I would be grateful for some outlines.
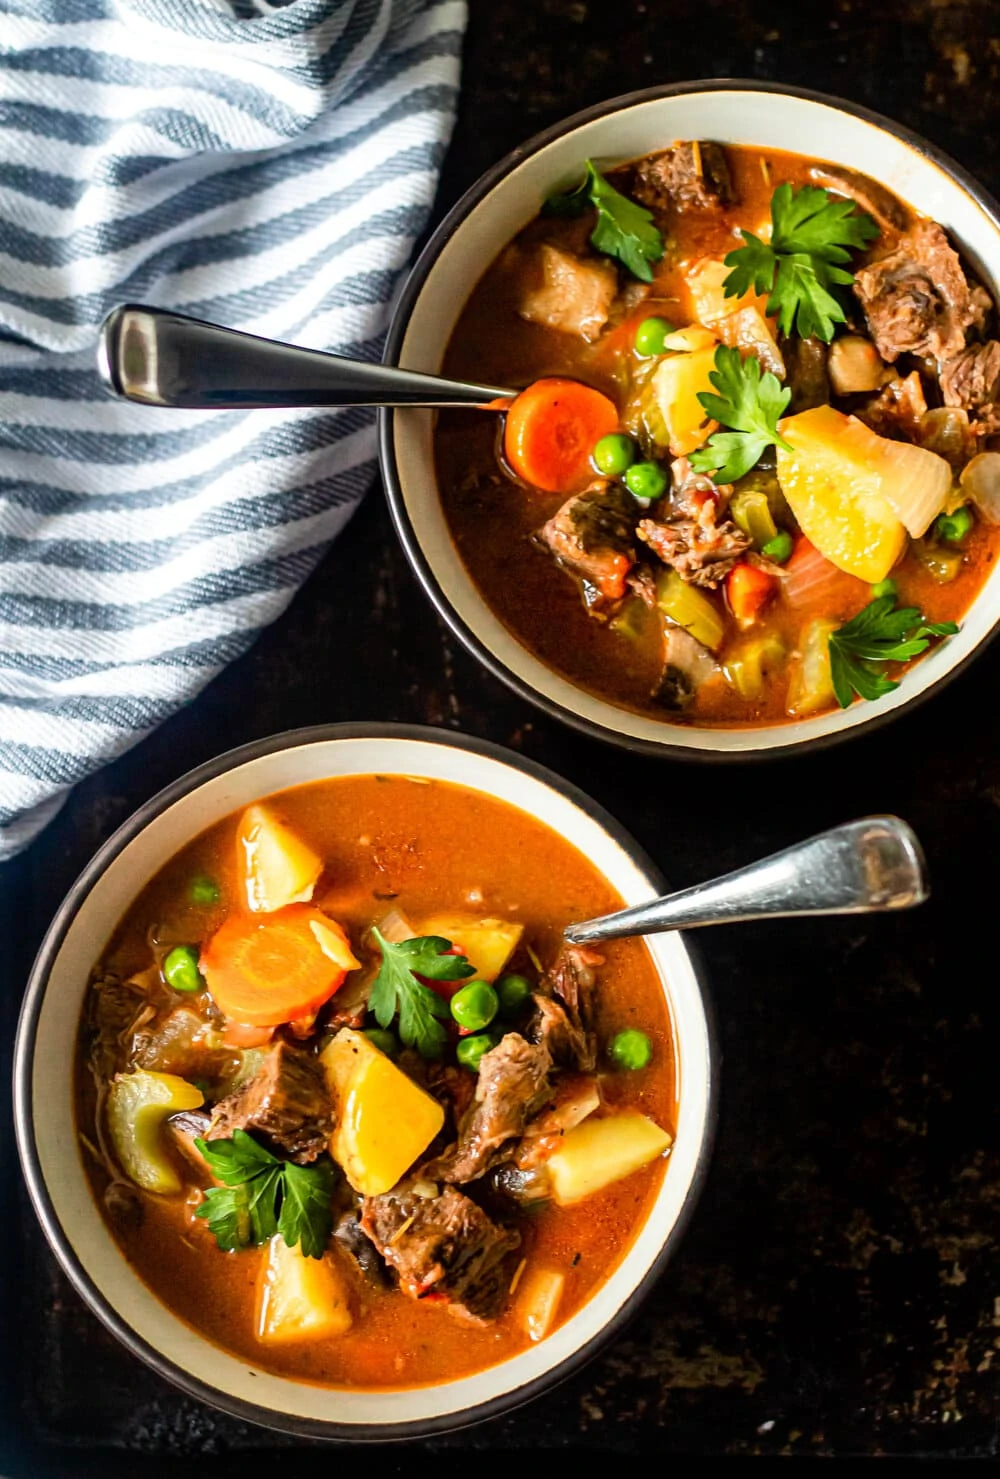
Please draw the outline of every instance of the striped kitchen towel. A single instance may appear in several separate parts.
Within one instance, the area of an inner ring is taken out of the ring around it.
[[[428,214],[455,111],[464,0],[0,0],[0,859],[15,853],[54,815],[72,784],[130,745],[195,693],[283,609],[361,497],[375,470],[371,412],[184,412],[128,406],[105,397],[95,371],[95,332],[108,310],[122,300],[147,301],[265,335],[372,359],[379,357],[391,294]]]

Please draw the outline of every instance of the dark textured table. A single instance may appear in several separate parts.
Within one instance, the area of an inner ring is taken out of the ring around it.
[[[900,811],[924,838],[935,883],[932,904],[910,917],[734,928],[703,937],[724,1047],[721,1124],[710,1181],[682,1249],[632,1328],[587,1370],[535,1406],[485,1427],[391,1455],[391,1467],[412,1470],[419,1452],[505,1447],[697,1454],[996,1456],[1000,1415],[1000,1149],[996,1084],[1000,1008],[991,943],[1000,829],[1000,763],[995,744],[1000,642],[946,692],[890,728],[819,756],[724,771],[637,760],[577,736],[540,717],[473,665],[431,614],[397,548],[377,489],[285,615],[189,708],[81,788],[25,857],[0,870],[2,1056],[7,1056],[23,979],[49,916],[87,857],[140,802],[187,769],[225,748],[287,727],[353,718],[431,722],[493,738],[561,771],[614,811],[680,886],[870,809]],[[739,0],[473,0],[460,120],[440,191],[441,208],[515,143],[578,108],[645,84],[720,74],[807,84],[869,104],[923,132],[999,192],[995,146],[1000,86],[1000,10],[994,0],[814,0],[796,7]],[[212,1479],[245,1472],[251,1449],[280,1451],[296,1475],[329,1474],[332,1454],[245,1427],[182,1398],[118,1350],[57,1273],[18,1186],[6,1100],[0,1118],[0,1300],[4,1378],[0,1404],[0,1471],[5,1477],[135,1472],[191,1474],[194,1456],[211,1452]]]

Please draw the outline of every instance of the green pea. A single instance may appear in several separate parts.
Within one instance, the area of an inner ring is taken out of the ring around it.
[[[618,477],[624,474],[636,459],[636,445],[629,436],[621,433],[605,435],[596,444],[592,453],[592,461],[598,472],[610,477]]]
[[[460,1039],[456,1047],[456,1058],[461,1065],[477,1073],[482,1057],[493,1048],[498,1040],[496,1034],[488,1032],[481,1032]]]
[[[973,525],[973,519],[969,509],[963,506],[957,509],[951,514],[942,514],[935,520],[934,531],[938,538],[948,543],[958,544],[966,537]]]
[[[897,582],[890,578],[885,578],[871,586],[871,596],[873,600],[891,595],[894,599],[898,594],[898,587]]]
[[[375,1027],[364,1030],[362,1034],[387,1057],[394,1058],[399,1051],[399,1042],[391,1031]]]
[[[617,1034],[608,1045],[608,1055],[617,1068],[629,1071],[635,1071],[646,1067],[651,1060],[652,1048],[648,1035],[637,1029],[627,1029]]]
[[[768,558],[779,564],[784,564],[791,555],[793,542],[791,534],[786,530],[781,530],[761,547],[761,553]]]
[[[459,1025],[475,1033],[488,1025],[496,1015],[499,1003],[496,991],[486,981],[472,980],[459,989],[451,999],[450,1007],[453,1018]]]
[[[666,490],[668,483],[667,474],[657,462],[643,461],[632,465],[624,475],[625,484],[634,497],[642,503],[650,503],[661,497]]]
[[[665,353],[664,339],[674,331],[673,325],[667,320],[661,317],[650,317],[640,322],[635,335],[635,350],[644,357],[651,357]]]
[[[532,987],[527,978],[522,975],[511,973],[503,976],[496,983],[496,990],[498,998],[500,1016],[506,1019],[517,1018],[532,996]]]
[[[198,951],[196,947],[188,945],[181,945],[172,949],[164,959],[162,969],[164,977],[169,986],[176,991],[187,993],[196,993],[204,987],[205,982],[198,965]]]
[[[189,889],[189,897],[192,903],[201,906],[207,906],[217,903],[220,898],[220,890],[217,883],[207,875],[198,875],[191,882]]]

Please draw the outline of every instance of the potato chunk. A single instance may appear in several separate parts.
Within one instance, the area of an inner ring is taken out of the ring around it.
[[[523,933],[523,925],[496,917],[478,918],[467,914],[450,913],[431,916],[420,922],[420,934],[447,938],[472,964],[477,978],[491,982],[501,973],[517,946]]]
[[[284,1343],[297,1340],[319,1339],[344,1334],[352,1325],[348,1286],[329,1253],[318,1259],[305,1257],[298,1246],[290,1248],[278,1234],[271,1239],[258,1283],[256,1329],[259,1340],[270,1343]]]
[[[116,1075],[109,1088],[106,1108],[108,1128],[120,1166],[133,1182],[145,1190],[163,1195],[177,1194],[182,1188],[181,1179],[169,1156],[163,1137],[164,1122],[171,1113],[199,1108],[204,1101],[201,1091],[177,1075],[141,1070]]]
[[[708,377],[714,368],[714,359],[717,346],[713,344],[690,353],[674,354],[662,360],[652,378],[651,385],[656,404],[666,428],[671,453],[676,456],[687,455],[701,445],[715,428],[716,423],[709,420],[698,398],[699,392],[716,393]]]
[[[560,1147],[546,1163],[556,1203],[564,1206],[581,1201],[657,1159],[672,1143],[672,1136],[647,1117],[638,1113],[624,1113],[600,1119],[590,1118],[566,1134]]]
[[[390,1190],[437,1136],[445,1120],[442,1106],[408,1077],[365,1036],[344,1027],[319,1055],[337,1113],[337,1124],[330,1141],[331,1154],[343,1170],[352,1187],[364,1196],[376,1196]]]
[[[245,883],[247,907],[254,912],[273,912],[291,903],[309,902],[323,868],[323,861],[315,851],[306,843],[266,804],[256,804],[247,808],[240,821],[237,837],[238,864]]]
[[[886,577],[904,551],[908,532],[887,498],[883,484],[887,463],[879,437],[857,419],[824,405],[782,420],[778,428],[794,450],[777,449],[777,469],[780,486],[804,534],[826,559],[841,569],[873,585]]]

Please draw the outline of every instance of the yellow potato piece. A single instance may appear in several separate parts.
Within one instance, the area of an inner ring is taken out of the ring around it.
[[[241,819],[237,837],[238,863],[245,882],[247,907],[254,912],[272,912],[289,904],[309,901],[323,868],[322,858],[306,843],[267,804],[256,804],[247,808]]]
[[[467,957],[473,967],[477,978],[491,982],[501,973],[519,942],[523,933],[523,925],[499,918],[479,918],[466,914],[450,913],[434,915],[420,922],[419,934],[445,937]]]
[[[204,1102],[202,1092],[177,1075],[136,1069],[133,1073],[116,1075],[109,1088],[106,1106],[107,1123],[116,1155],[123,1170],[133,1182],[145,1190],[162,1195],[176,1194],[182,1190],[182,1182],[163,1142],[162,1129],[167,1116],[178,1111],[196,1109]]]
[[[883,441],[861,422],[825,405],[782,420],[778,429],[794,450],[777,449],[777,471],[781,488],[804,534],[828,561],[871,585],[885,578],[901,556],[907,541],[907,531],[883,492],[883,471],[887,464],[879,443]]]
[[[336,1110],[337,1124],[330,1141],[331,1154],[355,1190],[366,1196],[379,1195],[391,1189],[425,1150],[444,1125],[444,1108],[409,1078],[363,1035],[344,1027],[319,1055]]]
[[[693,352],[672,355],[662,360],[651,379],[652,392],[667,431],[670,451],[676,456],[687,455],[703,443],[717,424],[708,419],[697,397],[699,393],[715,393],[708,376],[714,370],[714,359],[717,345],[713,344]]]
[[[271,1343],[282,1343],[299,1340],[327,1338],[345,1333],[352,1325],[348,1286],[329,1253],[318,1259],[305,1257],[298,1246],[289,1248],[279,1234],[270,1240],[267,1256],[258,1281],[256,1330],[259,1340]]]
[[[566,1133],[558,1150],[545,1163],[551,1181],[555,1202],[563,1206],[579,1202],[655,1160],[672,1144],[672,1136],[647,1117],[638,1113],[625,1113],[600,1119],[591,1118]]]

